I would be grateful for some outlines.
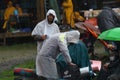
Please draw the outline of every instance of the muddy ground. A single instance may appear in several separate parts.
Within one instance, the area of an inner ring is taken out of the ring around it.
[[[36,44],[32,44],[34,43],[30,44],[26,44],[22,45],[22,44],[17,45],[13,46],[15,45],[9,46],[0,46],[0,72],[4,71],[5,70],[9,69],[14,66],[18,64],[20,64],[26,61],[31,60],[35,60],[36,54]]]

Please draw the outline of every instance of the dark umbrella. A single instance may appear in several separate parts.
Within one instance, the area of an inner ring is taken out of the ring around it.
[[[93,36],[97,39],[98,38],[98,34],[100,34],[100,31],[91,24],[89,23],[81,22],[79,22],[74,25],[78,28],[82,28],[80,29],[87,30],[91,35],[92,33],[92,37]],[[103,43],[104,46],[108,48],[108,44],[104,41],[100,39],[98,40],[102,43]]]
[[[98,28],[97,28],[93,25],[89,23],[85,22],[77,22],[76,24],[75,22],[75,26],[78,28],[82,29],[83,30],[88,30],[84,27],[86,26],[93,31],[98,34],[100,34],[100,32]],[[85,26],[83,26],[84,23]]]

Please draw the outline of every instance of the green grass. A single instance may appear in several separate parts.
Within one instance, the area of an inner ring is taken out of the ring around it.
[[[30,60],[30,61],[25,62],[22,64],[18,65],[14,65],[11,69],[3,71],[4,72],[0,73],[0,80],[14,80],[14,76],[15,78],[13,71],[14,73],[14,68],[17,68],[15,67],[20,68],[25,68],[34,69],[35,67],[35,61],[34,60]]]
[[[34,43],[30,43],[28,44],[19,44],[8,46],[0,46],[0,55],[1,59],[0,57],[0,62],[9,61],[10,60],[23,58],[35,56],[36,54],[36,44]]]
[[[14,80],[14,76],[13,71],[14,73],[14,68],[19,67],[24,68],[28,68],[32,69],[35,68],[35,59],[32,58],[34,56],[36,56],[36,44],[34,43],[25,43],[23,44],[19,44],[7,46],[0,46],[0,63],[3,62],[5,62],[11,60],[16,60],[16,59],[20,60],[24,59],[29,58],[31,57],[32,59],[30,59],[20,62],[22,63],[15,64],[11,66],[10,67],[10,68],[6,70],[6,69],[2,72],[0,74],[0,80]]]
[[[32,49],[32,48],[37,46],[36,45],[35,43],[24,43],[22,44],[18,44],[7,46],[0,46],[0,51],[15,50],[22,50],[20,49],[24,50],[29,48]]]

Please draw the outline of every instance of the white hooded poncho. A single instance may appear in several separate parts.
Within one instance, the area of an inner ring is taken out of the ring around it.
[[[57,19],[56,14],[54,10],[50,9],[50,11],[49,9],[46,15],[46,19],[38,23],[33,30],[31,35],[33,36],[36,35],[47,35],[47,38],[51,37],[53,34],[61,32],[59,30],[59,29],[58,25],[54,22],[57,21]],[[49,14],[53,14],[55,18],[54,17],[54,21],[52,24],[48,24],[47,17]],[[45,44],[45,40],[43,41],[37,41],[37,54],[39,52],[43,44],[44,42]]]

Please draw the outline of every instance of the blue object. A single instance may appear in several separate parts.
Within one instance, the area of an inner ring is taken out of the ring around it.
[[[16,15],[18,15],[18,10],[14,10],[14,15],[18,16]]]
[[[21,28],[20,31],[23,32],[31,32],[31,28]]]

